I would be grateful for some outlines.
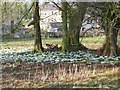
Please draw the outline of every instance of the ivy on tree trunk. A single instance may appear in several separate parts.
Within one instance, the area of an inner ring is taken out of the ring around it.
[[[84,20],[85,12],[86,14],[87,4],[85,3],[76,3],[77,8],[75,10],[74,8],[70,8],[67,2],[62,2],[62,10],[63,8],[62,13],[62,22],[63,38],[63,43],[62,47],[63,51],[67,52],[72,51],[76,51],[80,49],[86,49],[85,46],[82,45],[79,41],[80,27],[81,29],[83,18]]]
[[[118,55],[117,50],[118,49],[117,42],[118,30],[117,29],[119,28],[119,24],[118,26],[120,18],[119,15],[120,11],[118,10],[117,3],[108,3],[110,4],[106,3],[105,4],[105,5],[102,10],[103,14],[103,16],[102,21],[104,22],[102,22],[105,28],[104,27],[105,31],[105,35],[106,39],[105,40],[105,44],[103,46],[103,50],[101,55],[106,56],[117,56]]]
[[[68,21],[67,12],[68,9],[67,2],[62,2],[62,10],[63,8],[62,15],[62,27],[63,35],[63,39],[62,43],[63,41],[62,46],[62,51],[66,52],[69,51],[69,40],[68,35],[69,37],[68,32],[68,30],[67,19]]]
[[[34,24],[35,34],[35,38],[34,51],[38,51],[42,52],[43,50],[41,36],[40,26],[39,19],[40,21],[39,10],[39,2],[33,2],[35,3],[35,7],[34,18]]]
[[[80,3],[76,3],[77,8],[76,12],[73,8],[73,10],[68,13],[70,13],[69,18],[70,16],[69,20],[70,26],[69,24],[70,28],[69,26],[70,38],[70,42],[71,48],[72,46],[75,51],[81,49],[86,49],[85,46],[82,45],[79,41],[80,29],[82,25],[83,20],[86,12],[87,7],[87,3],[79,2]]]
[[[106,38],[105,43],[103,49],[104,47],[102,55],[105,56],[117,56],[117,37],[118,31],[114,29],[113,28],[112,24],[109,24],[109,28],[107,28],[108,30],[107,29],[105,34]]]

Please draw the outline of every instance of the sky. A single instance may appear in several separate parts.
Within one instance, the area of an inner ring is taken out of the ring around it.
[[[119,0],[67,0],[66,1],[70,1],[75,2],[73,1],[80,2],[119,2]],[[33,2],[38,0],[1,0],[1,2],[27,2],[25,1],[29,2]],[[65,1],[65,0],[39,0],[40,3],[53,1],[56,2],[58,2]]]

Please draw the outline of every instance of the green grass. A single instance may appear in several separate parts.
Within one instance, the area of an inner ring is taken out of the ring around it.
[[[101,83],[102,85],[101,89],[102,88],[118,88],[119,86],[118,79],[120,76],[118,76],[119,74],[118,75],[119,71],[118,73],[119,66],[118,68],[114,68],[114,71],[112,70],[113,68],[104,69],[96,70],[96,72],[95,76],[86,78],[85,79],[81,81],[82,80],[73,80],[66,83],[66,82],[61,83],[63,84],[59,84],[59,86],[54,85],[54,87],[60,87],[63,88],[61,87],[71,88],[75,87],[80,88],[96,88],[94,87],[98,88],[100,85]]]
[[[65,78],[61,79],[63,80],[63,83],[58,85],[62,88],[66,87],[69,88],[77,87],[80,88],[90,87],[88,86],[92,87],[93,84],[93,88],[95,87],[99,87],[101,83],[103,84],[102,87],[107,87],[111,86],[113,88],[117,88],[118,86],[118,82],[117,84],[118,78],[120,78],[120,76],[118,76],[117,70],[119,69],[119,67],[117,68],[117,66],[113,72],[113,68],[108,69],[98,70],[96,71],[96,75],[93,77],[91,77],[85,78],[82,82],[81,79],[75,80],[77,79],[66,82],[66,78],[67,77],[69,76],[65,76]],[[2,39],[4,40],[0,43],[0,47],[3,46],[3,48],[8,47],[12,48],[11,47],[17,48],[21,47],[23,48],[31,46],[33,47],[34,43],[34,39]],[[105,39],[105,37],[97,37],[91,38],[93,37],[86,37],[88,38],[83,38],[82,43],[88,47],[91,48],[97,48],[103,44]],[[43,45],[45,45],[47,43],[59,44],[60,46],[62,43],[62,38],[50,38],[48,39],[43,39],[42,42],[43,40]],[[55,86],[52,82],[50,86],[48,83],[50,82],[46,82],[42,84],[45,86],[45,83],[48,84],[48,87],[57,87],[56,83]],[[120,35],[118,38],[118,44],[120,44]],[[38,81],[38,86],[41,86],[42,83]],[[21,82],[23,84],[27,82]],[[33,81],[37,83],[37,79],[36,81]],[[31,87],[33,87],[32,85]]]
[[[67,88],[64,90],[69,90],[69,88],[99,88],[97,87],[104,88],[118,88],[119,86],[118,80],[120,79],[120,75],[119,71],[120,67],[115,66],[113,67],[107,67],[91,69],[86,66],[84,66],[78,69],[78,72],[67,72],[68,68],[68,66],[64,65],[59,65],[55,66],[54,64],[47,64],[41,68],[39,67],[41,66],[37,66],[36,67],[37,63],[30,63],[22,62],[22,66],[21,63],[12,63],[7,64],[7,63],[3,65],[3,70],[4,72],[2,73],[4,77],[3,80],[4,84],[1,86],[5,87],[9,87],[26,88],[46,88]],[[69,71],[73,71],[73,69],[77,68],[73,65],[69,64],[71,68],[69,68]],[[28,70],[28,68],[31,68],[31,64],[33,66],[32,69]],[[14,72],[7,72],[10,70],[14,70]],[[43,78],[47,76],[49,78]],[[48,69],[46,66],[46,65],[49,67]],[[18,68],[20,68],[21,67],[20,71]],[[111,89],[114,90],[118,90],[116,89]],[[18,78],[22,77],[21,78],[21,79]],[[16,67],[13,66],[15,65]],[[31,74],[30,76],[28,75]],[[94,71],[94,75],[93,73]],[[59,67],[60,66],[62,67]]]
[[[62,38],[50,38],[48,39],[43,39],[43,45],[45,45],[47,43],[59,44],[60,46],[62,43]]]
[[[1,43],[0,41],[0,46],[4,46],[2,47],[6,46],[4,47],[9,46],[7,47],[16,46],[33,46],[34,44],[34,38],[32,39],[28,39],[24,38],[22,39],[3,39]],[[95,38],[91,37],[80,38],[80,40],[85,46],[89,48],[96,49],[102,46],[105,40],[105,37],[104,36],[100,37],[101,36],[97,37],[93,37]],[[49,38],[47,39],[43,38],[42,41],[44,47],[46,43],[50,43],[57,44],[60,46],[62,45],[62,38]],[[120,46],[120,36],[118,36],[118,43]]]
[[[104,43],[105,37],[104,36],[100,37],[101,36],[97,37],[93,37],[95,38],[91,37],[87,37],[83,38],[82,43],[100,43],[98,44]]]

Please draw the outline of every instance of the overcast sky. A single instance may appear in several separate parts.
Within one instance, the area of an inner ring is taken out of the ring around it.
[[[66,1],[70,1],[75,2],[73,1],[80,2],[119,2],[119,0],[67,0]],[[29,2],[38,1],[36,0],[1,0],[1,2],[27,2],[25,1]],[[65,1],[65,0],[39,0],[40,3],[53,1],[56,2],[58,2]]]

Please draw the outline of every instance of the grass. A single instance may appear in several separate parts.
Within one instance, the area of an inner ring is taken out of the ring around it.
[[[17,48],[18,48],[19,45],[19,49],[21,46],[21,48],[24,47],[22,48],[26,47],[30,47],[33,48],[34,44],[34,39],[27,39],[23,38],[25,39],[3,39],[1,43],[0,41],[0,47],[7,48],[5,47],[10,48],[14,47],[13,46]],[[96,49],[102,46],[104,42],[105,38],[104,36],[100,37],[101,36],[97,37],[93,37],[95,38],[91,37],[80,38],[80,41],[87,47],[91,49]],[[43,46],[45,46],[46,43],[50,43],[57,44],[60,46],[62,45],[62,38],[50,38],[46,39],[42,39]],[[120,46],[120,36],[118,36],[118,43]]]
[[[98,88],[118,88],[119,86],[118,79],[120,78],[120,74],[118,70],[120,69],[120,67],[116,66],[118,67],[113,66],[109,68],[101,67],[103,68],[98,68],[92,69],[87,67],[89,66],[83,66],[79,65],[78,64],[79,68],[76,67],[76,65],[72,64],[73,65],[64,63],[66,64],[61,63],[54,65],[50,64],[46,64],[41,67],[42,66],[38,66],[38,63],[29,63],[21,62],[22,64],[16,62],[16,68],[11,65],[15,63],[9,64],[3,65],[3,87],[7,87],[28,88],[26,87],[33,88],[54,88],[68,88],[68,89],[69,90],[69,88]],[[25,70],[25,68],[31,68],[31,70]],[[31,67],[32,65],[32,69]],[[20,68],[22,69],[19,69]],[[14,71],[11,71],[12,70]]]
[[[105,37],[103,36],[101,37],[93,37],[95,38],[91,37],[83,38],[83,41],[81,38],[83,45],[84,45],[89,48],[92,49],[96,49],[100,47],[104,44]]]
[[[17,88],[24,87],[34,88],[43,87],[52,87],[71,88],[87,88],[91,87],[93,88],[97,87],[106,88],[115,88],[120,87],[119,85],[118,87],[118,79],[120,78],[120,74],[118,74],[118,69],[119,71],[120,67],[105,68],[92,70],[87,69],[86,67],[79,70],[79,72],[73,73],[67,73],[65,70],[65,68],[60,68],[62,69],[56,68],[56,67],[50,70],[50,67],[53,67],[53,65],[49,66],[49,68],[49,69],[44,68],[43,71],[44,72],[39,72],[41,71],[41,67],[39,66],[38,68],[37,66],[33,68],[29,71],[30,70],[25,71],[23,67],[20,71],[14,71],[3,73],[5,78],[3,83],[3,87],[19,87]],[[34,39],[2,39],[4,40],[0,43],[0,47],[4,48],[3,49],[7,48],[11,48],[17,50],[23,48],[23,49],[26,48],[31,47],[33,48],[34,43]],[[86,46],[90,48],[94,48],[94,49],[98,48],[104,43],[105,37],[97,37],[91,38],[93,37],[86,37],[88,38],[83,38],[82,43]],[[47,43],[59,44],[60,46],[62,43],[62,38],[50,38],[48,39],[43,39],[43,45],[45,45]],[[17,65],[11,65],[8,62],[7,67],[9,68],[3,68],[4,69],[8,70],[13,70]],[[17,62],[18,66],[19,66],[19,64],[22,66],[27,67],[28,64],[22,64],[18,63]],[[120,35],[118,38],[118,44],[120,44]],[[22,76],[23,80],[18,78]],[[74,68],[75,70],[75,66],[71,68]],[[45,72],[44,69],[46,70]],[[10,65],[10,67],[8,66]],[[67,90],[66,88],[65,90]],[[69,88],[68,90],[70,90]]]
[[[21,44],[26,42],[26,44],[34,44],[34,39],[28,39],[22,38],[24,39],[3,39],[1,43],[0,42],[0,46],[1,44],[4,45],[11,45],[18,44],[16,45]],[[43,46],[44,45],[47,43],[59,44],[60,46],[62,43],[62,38],[50,38],[46,39],[42,39]],[[92,39],[91,38],[84,38],[82,42],[82,43],[86,43],[86,44],[90,43]],[[97,39],[95,38],[93,38],[93,40],[96,41],[94,39]]]

